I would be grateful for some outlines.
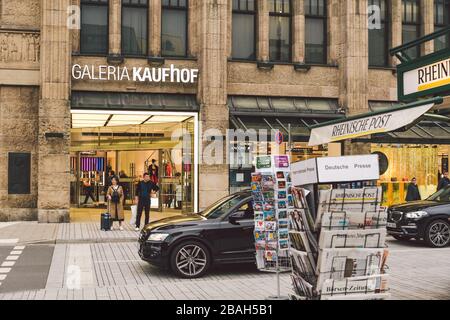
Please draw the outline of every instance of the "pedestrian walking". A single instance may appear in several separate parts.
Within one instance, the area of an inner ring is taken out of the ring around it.
[[[90,180],[91,179],[84,179],[83,184],[84,189],[85,193],[85,197],[84,204],[85,206],[88,202],[88,201],[90,197],[95,204],[96,200],[93,193],[94,191],[94,189]]]
[[[119,184],[119,179],[116,177],[112,177],[111,181],[111,185],[108,189],[107,194],[109,212],[111,216],[113,221],[119,221],[119,231],[123,231],[124,212],[123,201],[124,195],[123,188]]]
[[[444,189],[450,185],[449,173],[448,172],[444,172],[444,176],[443,177],[439,182],[438,187],[438,191]]]
[[[411,182],[408,186],[406,200],[407,202],[418,201],[422,200],[421,197],[419,189],[417,183],[417,179],[415,178],[413,178]]]
[[[150,218],[151,198],[152,191],[157,192],[159,191],[159,187],[152,181],[150,175],[145,172],[143,181],[139,182],[136,189],[136,194],[135,201],[137,205],[136,229],[134,230],[139,231],[140,229],[141,219],[142,215],[142,211],[145,210],[145,226],[149,223]]]

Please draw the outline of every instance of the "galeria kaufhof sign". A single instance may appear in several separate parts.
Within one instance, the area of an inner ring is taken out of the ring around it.
[[[411,101],[423,97],[441,95],[446,95],[450,90],[450,51],[438,52],[415,60],[411,62],[402,63],[402,64],[398,66],[398,93],[400,101]]]
[[[168,67],[125,67],[106,65],[82,65],[76,64],[72,66],[72,78],[76,80],[88,80],[111,81],[122,81],[156,83],[175,83],[192,84],[198,80],[199,69],[178,68],[173,64]]]

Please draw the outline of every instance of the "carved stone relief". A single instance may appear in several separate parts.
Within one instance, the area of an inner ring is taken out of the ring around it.
[[[39,62],[40,58],[40,36],[38,33],[24,32],[0,32],[0,62]]]

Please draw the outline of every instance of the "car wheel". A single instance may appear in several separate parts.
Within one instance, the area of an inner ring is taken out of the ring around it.
[[[426,229],[425,236],[425,240],[428,245],[435,248],[442,248],[447,246],[450,242],[450,225],[447,221],[443,220],[435,220],[430,223]]]
[[[193,241],[185,242],[177,246],[173,251],[170,258],[171,260],[170,262],[172,271],[178,276],[185,278],[197,278],[201,277],[206,273],[209,268],[211,264],[211,256],[206,246],[199,242]]]

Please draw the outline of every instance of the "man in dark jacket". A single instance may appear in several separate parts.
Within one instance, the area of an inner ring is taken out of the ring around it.
[[[421,196],[419,191],[416,178],[413,178],[411,182],[408,187],[407,192],[406,201],[409,202],[415,201],[419,201],[421,200]]]
[[[439,182],[438,187],[438,191],[439,191],[443,189],[450,185],[450,181],[448,172],[446,172],[445,171],[444,176]]]
[[[140,227],[142,212],[145,208],[145,225],[149,224],[150,215],[151,199],[151,195],[152,191],[157,192],[159,191],[159,187],[154,183],[150,180],[150,176],[148,173],[144,173],[144,180],[139,182],[136,189],[136,196],[135,201],[138,205],[137,209],[136,224],[136,231],[140,231]]]

